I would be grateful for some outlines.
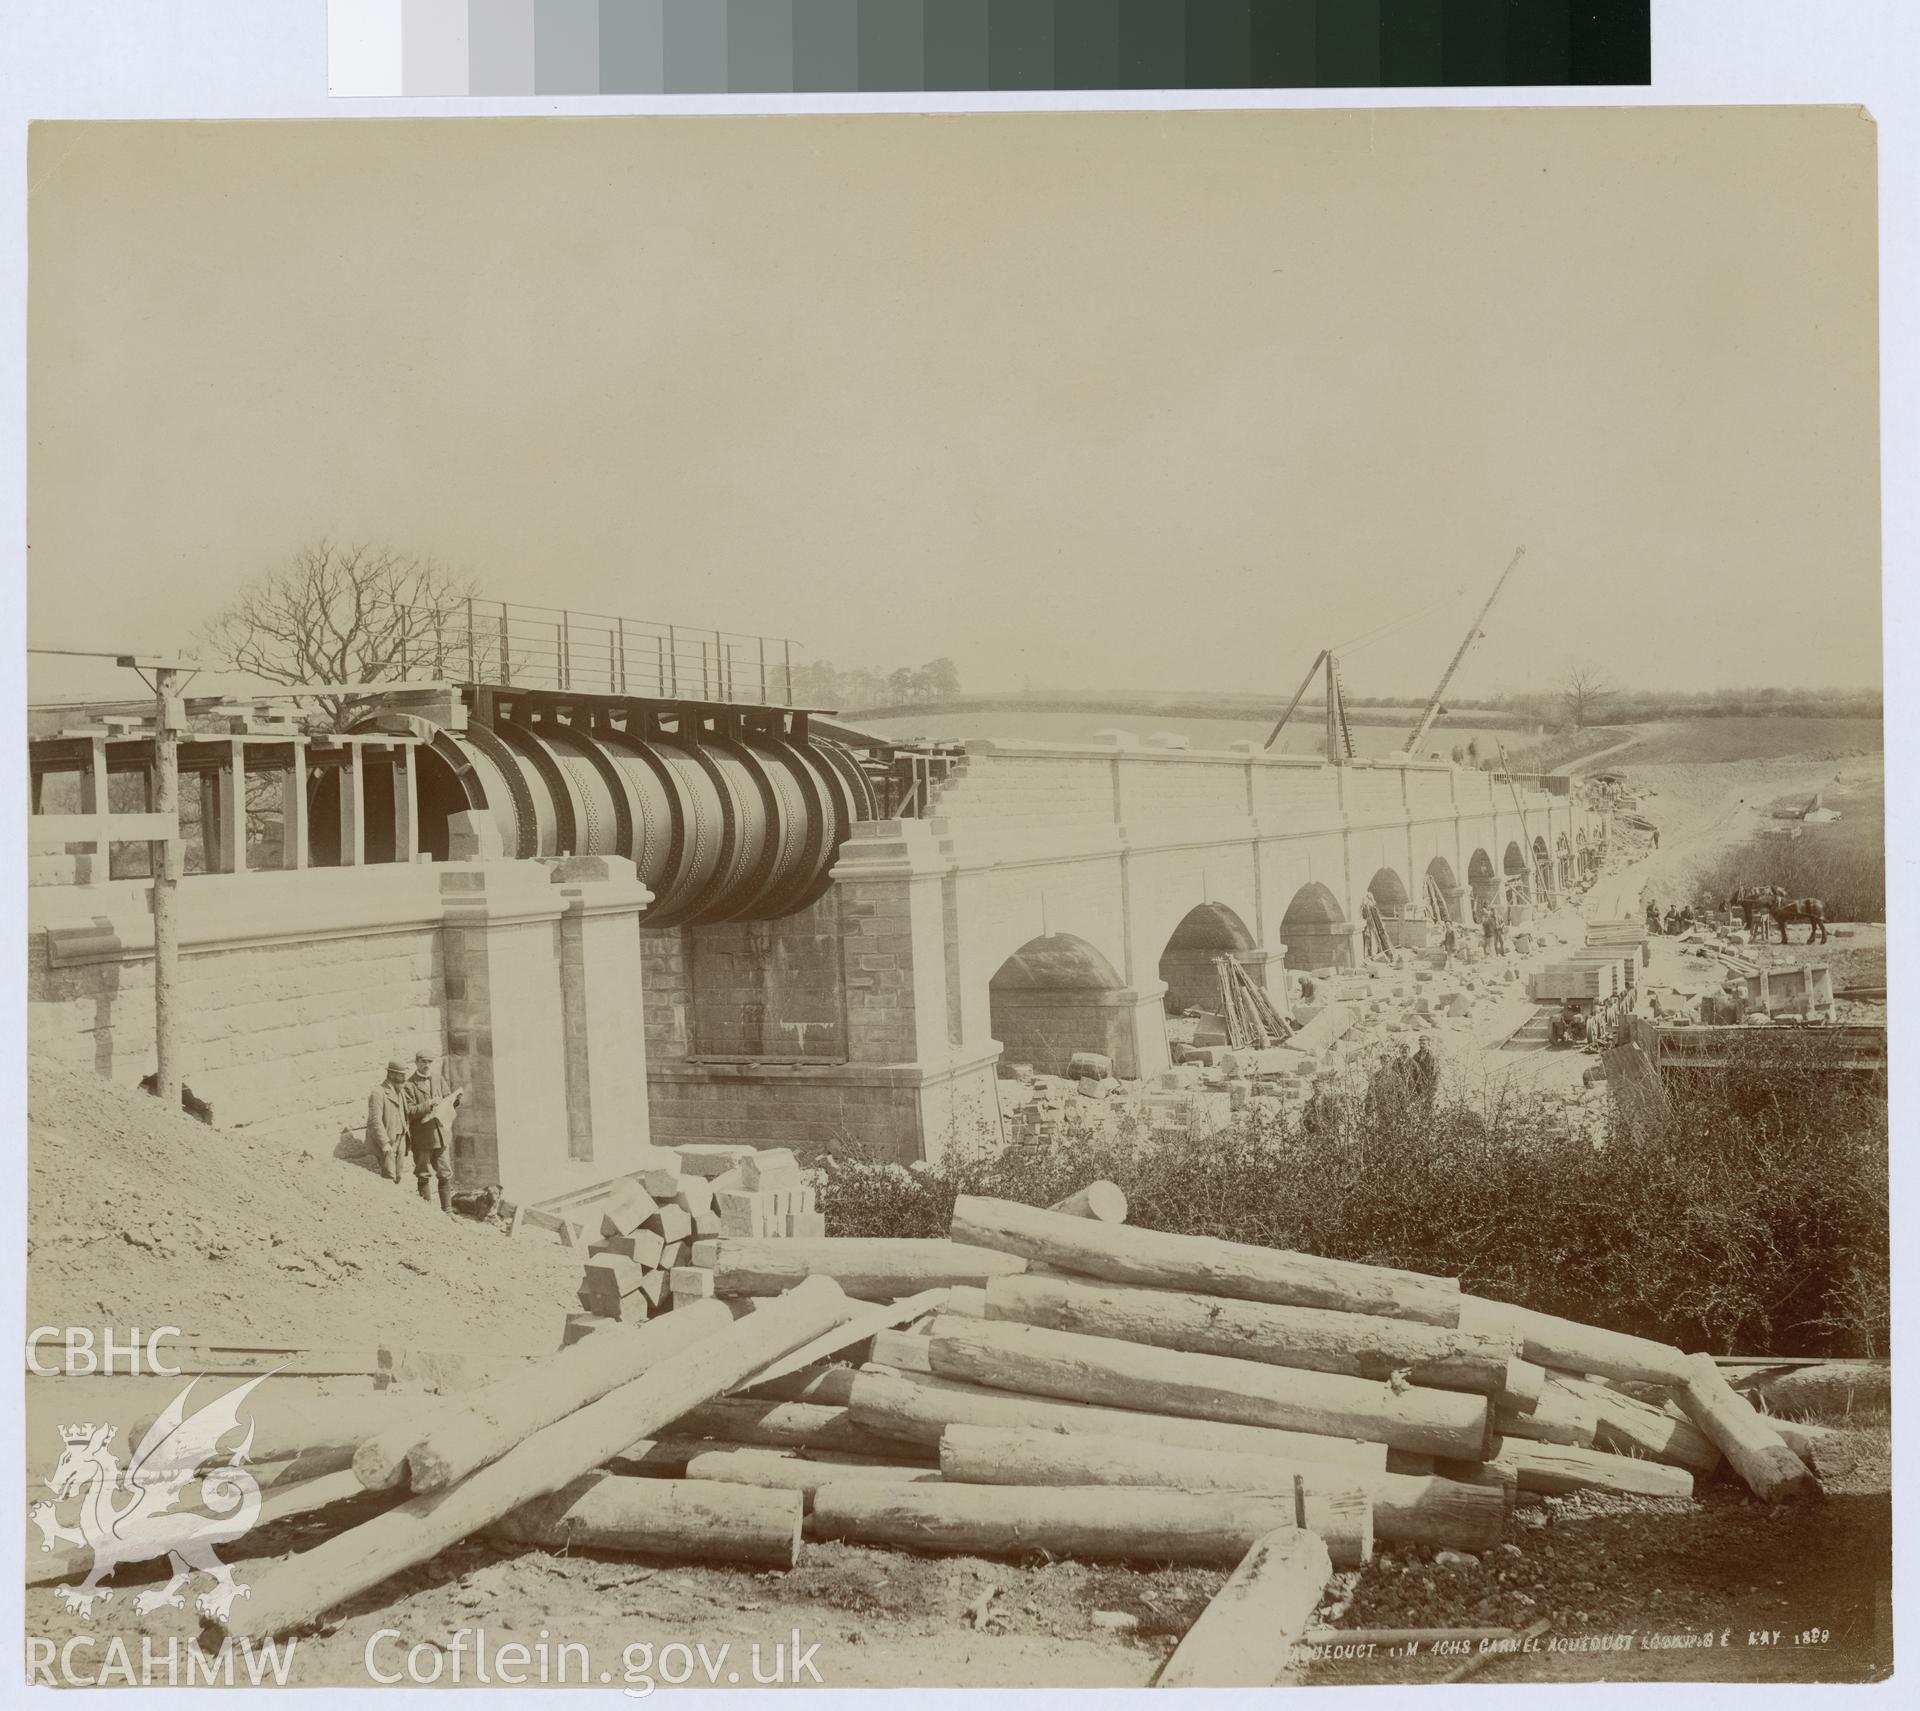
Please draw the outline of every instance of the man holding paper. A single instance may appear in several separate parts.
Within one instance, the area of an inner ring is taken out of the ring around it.
[[[409,1147],[420,1198],[430,1201],[433,1197],[428,1185],[430,1177],[436,1179],[441,1210],[452,1212],[451,1150],[455,1116],[463,1091],[452,1089],[432,1050],[416,1052],[414,1073],[406,1084]]]

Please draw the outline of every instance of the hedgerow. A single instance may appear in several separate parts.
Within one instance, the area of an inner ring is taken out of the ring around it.
[[[1004,1148],[980,1140],[949,1145],[939,1163],[899,1166],[837,1150],[825,1163],[822,1203],[832,1236],[944,1236],[956,1194],[985,1194],[1045,1206],[1093,1179],[1111,1179],[1128,1194],[1130,1223],[1454,1277],[1472,1292],[1696,1349],[1727,1353],[1878,1355],[1887,1349],[1889,1247],[1886,1085],[1772,1077],[1696,1087],[1651,1120],[1610,1112],[1598,1129],[1566,1124],[1555,1108],[1531,1098],[1457,1095],[1385,1109],[1356,1088],[1321,1098],[1303,1112],[1245,1117],[1212,1136],[1089,1133],[1069,1123],[1057,1141]]]

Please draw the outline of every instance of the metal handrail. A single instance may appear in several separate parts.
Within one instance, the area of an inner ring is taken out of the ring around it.
[[[436,674],[490,686],[774,706],[793,706],[794,644],[791,639],[713,629],[695,629],[638,618],[474,597],[447,607],[398,607],[416,621],[418,664],[431,664]]]

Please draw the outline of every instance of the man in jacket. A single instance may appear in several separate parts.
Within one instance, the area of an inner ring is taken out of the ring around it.
[[[441,1210],[452,1212],[451,1164],[453,1109],[459,1099],[432,1052],[423,1050],[416,1054],[414,1072],[405,1085],[409,1145],[419,1197],[432,1201],[429,1178],[436,1179]],[[454,1105],[444,1104],[451,1098]]]
[[[387,1062],[385,1079],[371,1093],[368,1104],[366,1143],[377,1168],[393,1182],[403,1182],[406,1176],[401,1163],[408,1153],[410,1129],[408,1118],[408,1068],[401,1060],[394,1059]]]

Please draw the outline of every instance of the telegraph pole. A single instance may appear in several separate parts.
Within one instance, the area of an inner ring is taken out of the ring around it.
[[[166,1109],[178,1108],[181,1094],[181,1073],[177,1046],[174,1001],[179,959],[177,903],[180,851],[177,836],[179,801],[178,737],[184,710],[174,688],[180,672],[173,666],[159,665],[154,668],[155,712],[154,744],[155,812],[165,816],[177,834],[149,844],[152,879],[155,1024],[158,1095]]]

